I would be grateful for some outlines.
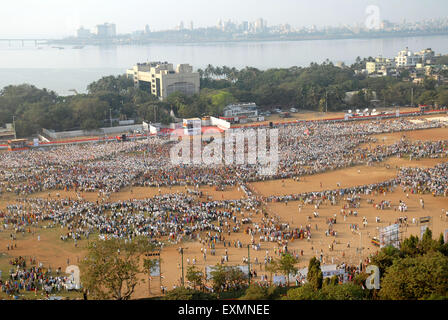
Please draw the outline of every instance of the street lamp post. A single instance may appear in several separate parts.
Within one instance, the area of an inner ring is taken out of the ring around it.
[[[249,244],[247,245],[248,251],[248,279],[249,287],[251,282],[251,277],[250,262],[250,246]]]
[[[182,258],[181,257],[182,262],[181,260],[182,272],[182,287],[184,287],[184,272],[183,257],[183,248],[180,248],[180,251]]]
[[[181,261],[182,277],[181,279],[182,287],[184,287],[184,259],[183,257],[184,253],[184,249],[188,249],[189,248],[184,248],[183,247],[179,248],[180,250],[181,256],[181,260],[183,261]]]
[[[14,139],[17,139],[16,130],[15,120],[15,116],[13,114],[13,120],[14,134]]]

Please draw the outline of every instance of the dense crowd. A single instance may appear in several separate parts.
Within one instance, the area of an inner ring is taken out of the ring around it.
[[[259,172],[260,165],[241,164],[203,165],[176,165],[171,162],[170,151],[173,145],[168,137],[151,137],[146,140],[131,142],[109,142],[31,150],[17,153],[0,153],[0,192],[12,192],[21,195],[50,190],[68,190],[96,192],[101,190],[107,193],[114,192],[128,186],[210,185],[218,186],[243,184],[247,182],[279,178],[296,177],[359,164],[375,162],[396,154],[410,154],[415,158],[440,154],[442,149],[446,152],[446,140],[431,144],[413,143],[403,140],[390,146],[366,147],[376,141],[371,135],[381,133],[396,132],[441,127],[439,122],[429,122],[414,123],[407,120],[400,120],[376,121],[365,123],[348,123],[306,122],[281,126],[279,130],[279,161],[276,172],[269,175]]]
[[[203,202],[197,201],[195,197],[182,193],[176,193],[156,196],[150,199],[109,202],[101,204],[80,200],[63,199],[53,200],[37,198],[19,199],[17,203],[8,205],[3,220],[3,227],[13,228],[17,230],[28,230],[31,226],[44,221],[50,226],[55,225],[68,228],[69,233],[61,236],[61,240],[88,238],[93,233],[98,233],[101,238],[110,237],[129,239],[140,236],[145,236],[155,240],[164,238],[176,243],[184,238],[196,239],[201,231],[209,231],[220,233],[238,232],[244,222],[244,210],[255,214],[259,213],[259,202],[254,198]]]
[[[436,196],[448,196],[448,161],[429,169],[415,168],[400,168],[397,177],[384,182],[337,189],[279,196],[257,197],[247,182],[279,178],[293,178],[339,168],[382,161],[391,156],[408,157],[412,159],[429,158],[444,158],[448,156],[448,140],[421,142],[404,139],[389,145],[380,144],[372,135],[382,133],[397,132],[440,127],[442,123],[434,122],[415,123],[403,119],[360,123],[305,122],[279,126],[279,163],[276,173],[269,176],[261,175],[257,165],[173,165],[170,159],[171,143],[168,138],[152,137],[142,141],[77,145],[12,153],[0,153],[0,192],[14,192],[18,197],[16,201],[7,205],[5,210],[0,209],[1,229],[23,233],[30,232],[32,227],[44,222],[47,227],[66,227],[60,237],[61,241],[88,239],[93,235],[103,240],[111,237],[131,240],[143,235],[159,246],[164,240],[174,244],[184,240],[198,240],[210,247],[210,253],[214,255],[216,242],[228,247],[243,248],[239,240],[232,243],[225,239],[233,233],[243,232],[250,236],[252,249],[259,250],[262,242],[275,242],[279,252],[285,252],[289,243],[296,240],[311,241],[313,228],[310,223],[295,229],[277,217],[268,215],[264,207],[265,203],[298,201],[302,204],[315,204],[314,218],[319,217],[318,208],[323,201],[335,205],[341,201],[346,201],[340,212],[345,221],[347,215],[357,216],[360,195],[383,194],[401,187],[404,192],[416,194],[430,193]],[[50,199],[25,197],[32,193],[53,190],[98,192],[106,196],[125,187],[140,186],[193,185],[183,193],[160,194],[148,199],[115,201],[88,201],[79,196],[75,199],[60,197]],[[52,292],[66,288],[70,278],[52,275],[37,267],[26,269],[26,265],[18,261],[9,279],[0,283],[1,290],[9,294],[23,290],[28,291],[41,290]],[[201,200],[198,185],[224,186],[237,184],[247,195],[239,200]],[[336,237],[334,226],[337,222],[336,214],[327,219],[328,228],[324,230],[326,237]],[[371,204],[379,210],[389,209],[391,205],[385,200]],[[344,271],[352,278],[362,269],[343,266]],[[359,224],[350,224],[350,231],[359,232]],[[408,208],[401,200],[398,209],[403,213]],[[259,222],[252,222],[253,215],[260,215]],[[222,263],[228,261],[227,253],[222,258]],[[265,264],[272,258],[266,255]],[[201,253],[206,260],[206,249]],[[405,216],[400,223],[408,222]]]
[[[0,290],[8,295],[17,295],[23,292],[35,292],[36,295],[39,290],[48,294],[59,292],[63,290],[70,290],[73,288],[74,284],[72,277],[62,275],[60,268],[56,271],[56,276],[48,269],[34,266],[28,269],[17,266],[17,268],[11,270],[8,280],[3,281],[0,279]]]

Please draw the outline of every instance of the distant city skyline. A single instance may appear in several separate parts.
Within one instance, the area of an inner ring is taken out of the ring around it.
[[[113,30],[109,35],[102,34],[102,37],[111,37],[123,35],[134,35],[149,34],[152,32],[178,31],[187,30],[191,31],[205,29],[218,29],[222,31],[236,34],[247,33],[254,33],[267,32],[272,34],[285,33],[316,32],[340,32],[344,30],[349,30],[356,33],[361,30],[366,31],[407,31],[444,29],[448,28],[448,17],[430,19],[412,22],[405,21],[397,22],[386,20],[378,20],[375,29],[365,23],[357,23],[353,24],[320,26],[313,25],[297,27],[293,27],[287,22],[276,25],[269,25],[268,21],[261,17],[253,21],[242,21],[221,19],[214,25],[194,28],[194,21],[185,22],[180,20],[179,24],[169,29],[158,31],[151,30],[150,26],[146,25],[143,29],[131,31],[131,33],[121,34],[116,33],[116,25],[108,23],[100,24],[91,29],[80,26],[76,33],[76,37],[81,38],[85,38],[98,35],[98,30],[112,26]]]
[[[448,16],[448,2],[437,0],[409,0],[404,3],[397,0],[317,0],[312,2],[296,0],[280,0],[274,3],[267,0],[247,0],[243,1],[231,0],[224,2],[204,0],[186,0],[182,1],[166,0],[162,2],[149,0],[129,0],[125,2],[118,0],[98,0],[94,1],[82,0],[40,0],[17,0],[13,1],[5,0],[0,11],[0,37],[6,38],[21,37],[46,37],[55,38],[75,35],[77,28],[82,27],[93,30],[96,25],[108,22],[117,24],[117,34],[127,34],[137,30],[143,30],[147,24],[152,32],[173,29],[183,21],[185,28],[189,28],[192,21],[195,29],[216,26],[219,20],[228,21],[255,21],[260,18],[267,20],[269,26],[289,23],[294,29],[314,25],[318,27],[363,24],[367,18],[366,8],[371,5],[378,6],[381,20],[388,20],[399,24],[404,20],[411,22]]]

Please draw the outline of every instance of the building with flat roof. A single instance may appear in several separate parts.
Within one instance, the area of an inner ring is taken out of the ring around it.
[[[400,51],[395,59],[396,65],[398,67],[415,67],[417,63],[421,61],[421,59],[420,55],[416,55],[411,51],[407,48],[404,50]]]
[[[102,38],[108,38],[115,37],[116,35],[116,26],[115,24],[105,23],[104,24],[98,25],[95,28],[96,33],[95,31],[97,37]]]
[[[0,128],[0,143],[4,143],[8,141],[8,140],[15,139],[16,135],[13,125],[14,124],[8,123],[5,126],[5,128],[1,127]]]
[[[433,63],[435,58],[435,53],[431,48],[427,48],[415,53],[417,55],[421,57],[421,63],[424,65],[429,65]]]
[[[171,93],[179,92],[188,95],[198,94],[200,89],[200,78],[199,73],[193,71],[193,67],[188,64],[179,64],[175,70],[172,63],[164,62],[148,62],[146,63],[139,63],[132,68],[127,70],[127,76],[134,80],[134,84],[144,90],[148,91],[153,95],[157,96],[161,100],[165,100]]]
[[[366,67],[368,74],[381,73],[379,72],[384,73],[384,70],[389,70],[395,67],[395,61],[391,59],[385,58],[381,57],[376,57],[374,62],[368,62],[366,63]]]
[[[231,104],[225,107],[224,110],[224,117],[257,117],[258,115],[258,108],[256,104],[254,103],[240,103],[236,104]]]
[[[77,37],[80,38],[91,38],[92,36],[92,34],[89,29],[85,29],[85,28],[81,26],[77,31]]]

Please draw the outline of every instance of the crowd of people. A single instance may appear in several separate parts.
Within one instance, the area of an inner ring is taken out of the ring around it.
[[[30,233],[30,227],[45,221],[50,226],[60,226],[68,228],[68,234],[61,234],[61,240],[72,239],[88,239],[90,234],[95,232],[103,236],[122,238],[126,239],[141,236],[145,236],[154,239],[166,238],[170,241],[177,242],[184,238],[197,239],[199,233],[203,231],[213,231],[220,234],[238,231],[243,223],[244,215],[243,211],[250,212],[254,214],[258,213],[260,202],[255,198],[203,202],[197,201],[197,198],[185,193],[162,194],[145,200],[133,200],[113,202],[108,202],[100,204],[83,200],[30,198],[18,199],[17,203],[7,205],[3,220],[3,229],[28,230]]]
[[[8,295],[18,295],[25,291],[26,292],[34,292],[36,296],[38,292],[45,293],[47,296],[52,293],[60,292],[63,290],[71,290],[74,284],[72,276],[63,275],[60,268],[56,272],[55,276],[50,269],[43,269],[45,268],[35,266],[28,268],[17,266],[17,268],[11,270],[8,280],[3,281],[0,277],[0,290]]]
[[[441,123],[433,121],[417,123],[401,119],[358,123],[307,122],[279,126],[279,162],[275,171],[269,175],[259,170],[259,165],[237,164],[206,165],[202,164],[189,165],[172,163],[169,153],[174,143],[167,137],[152,136],[145,140],[129,142],[111,142],[95,143],[31,150],[15,153],[0,153],[0,192],[12,192],[21,195],[50,190],[68,190],[111,193],[129,186],[215,185],[215,186],[244,184],[248,182],[282,178],[292,178],[359,164],[380,161],[393,155],[408,154],[415,158],[437,155],[441,156],[440,148],[446,152],[447,140],[431,143],[414,143],[404,140],[391,146],[378,145],[371,148],[367,145],[377,142],[371,135],[382,133],[397,132],[441,127]]]
[[[176,244],[184,240],[198,240],[209,247],[211,256],[215,254],[215,244],[223,244],[225,248],[243,248],[243,243],[237,239],[232,243],[225,239],[233,233],[245,232],[250,238],[249,246],[258,251],[263,242],[276,243],[279,252],[287,252],[288,244],[295,240],[311,241],[313,230],[310,215],[307,225],[295,228],[288,222],[266,212],[265,207],[267,203],[297,201],[302,205],[314,204],[314,219],[319,219],[319,207],[322,202],[329,202],[333,205],[345,200],[341,213],[345,221],[347,215],[357,216],[360,196],[387,193],[399,188],[414,194],[430,193],[436,196],[448,196],[448,161],[429,169],[415,168],[400,168],[397,177],[378,183],[314,192],[276,196],[258,196],[250,187],[249,182],[280,178],[292,178],[360,164],[371,164],[393,156],[418,158],[443,158],[448,156],[448,140],[413,142],[403,138],[397,142],[385,146],[371,136],[376,134],[442,127],[440,122],[413,122],[401,119],[392,120],[355,123],[306,122],[279,126],[279,162],[276,173],[268,176],[260,174],[257,165],[198,165],[173,164],[169,156],[172,144],[168,138],[155,137],[133,142],[109,142],[94,144],[75,145],[11,153],[0,153],[0,193],[16,193],[16,200],[8,204],[4,210],[0,209],[1,229],[29,234],[32,228],[43,223],[48,227],[67,228],[60,236],[61,241],[76,241],[98,234],[100,239],[115,238],[130,239],[143,235],[159,246],[164,240]],[[27,197],[33,193],[54,190],[97,192],[105,197],[126,187],[141,186],[169,186],[188,185],[195,187],[182,193],[159,194],[143,200],[88,201],[79,196],[75,199],[66,197]],[[0,283],[3,292],[12,293],[22,290],[31,291],[38,289],[49,292],[60,291],[69,280],[62,276],[54,276],[36,267],[29,269],[18,262],[8,281]],[[223,186],[237,184],[247,196],[238,200],[201,200],[199,185]],[[337,222],[336,214],[327,219],[326,237],[337,237],[334,226]],[[373,205],[380,210],[390,209],[390,204],[385,200]],[[352,232],[359,232],[359,224],[349,224]],[[361,268],[344,270],[353,276]],[[400,201],[399,211],[406,212],[406,204]],[[220,261],[228,262],[227,251]],[[205,249],[201,252],[205,261],[208,253]],[[266,254],[265,265],[273,259]]]

